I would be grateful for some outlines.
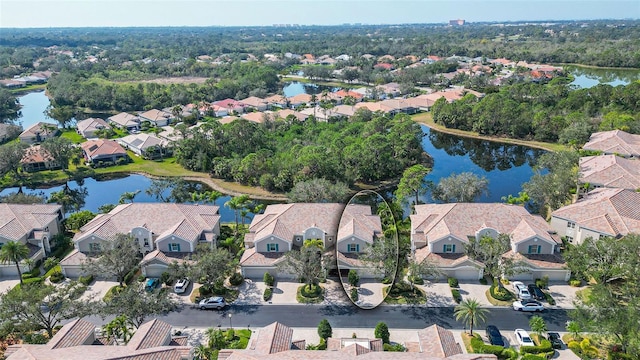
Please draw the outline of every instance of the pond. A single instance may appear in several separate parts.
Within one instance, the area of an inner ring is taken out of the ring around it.
[[[25,129],[38,122],[45,122],[56,123],[56,121],[47,116],[45,112],[50,103],[50,102],[44,91],[39,91],[37,92],[32,92],[19,97],[18,100],[22,107],[20,111],[21,114],[16,121],[16,124],[22,125],[23,129]]]
[[[613,69],[591,68],[576,66],[562,66],[576,79],[570,84],[578,88],[589,88],[601,84],[608,84],[612,86],[626,85],[633,81],[640,79],[640,69]]]
[[[87,189],[88,194],[85,200],[84,210],[89,210],[97,214],[99,207],[105,204],[118,204],[121,195],[125,192],[139,192],[134,199],[134,202],[156,202],[160,201],[145,192],[151,184],[151,179],[142,175],[133,174],[124,177],[100,181],[93,178],[87,178],[83,180],[82,187]],[[220,213],[222,222],[235,222],[235,215],[233,211],[223,206],[231,197],[227,195],[216,200],[216,205],[220,207]],[[48,197],[52,193],[62,190],[64,185],[42,189],[22,189],[26,193],[42,194]],[[0,192],[0,196],[19,191],[18,188],[7,188]],[[196,187],[202,191],[210,191],[209,187],[203,184],[197,183],[191,183]],[[70,181],[68,186],[72,189],[77,189],[80,185],[75,181]],[[171,190],[167,190],[163,195],[168,196]],[[253,217],[250,213],[247,218],[248,222]]]
[[[320,95],[323,91],[334,92],[340,89],[335,87],[330,86],[320,85],[310,83],[296,82],[286,83],[283,89],[283,93],[285,97],[289,97],[301,94],[313,94]]]

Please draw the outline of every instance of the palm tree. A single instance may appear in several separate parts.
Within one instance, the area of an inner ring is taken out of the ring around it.
[[[488,310],[480,307],[480,304],[477,299],[465,299],[458,305],[455,308],[454,314],[457,320],[462,319],[466,325],[469,325],[470,331],[470,335],[473,336],[473,328],[475,324],[481,321],[485,321],[488,313]]]
[[[22,275],[19,263],[24,259],[28,258],[30,251],[28,247],[24,244],[19,242],[13,241],[9,241],[0,248],[0,262],[5,263],[15,263],[20,281],[21,286],[23,284]]]
[[[536,315],[530,318],[529,324],[532,332],[536,333],[539,337],[540,336],[547,331],[547,327],[546,323],[542,317]]]
[[[211,352],[207,347],[202,344],[201,344],[194,349],[194,359],[201,360],[209,360],[211,357]]]
[[[122,193],[119,200],[119,204],[123,204],[127,202],[128,201],[131,203],[135,202],[133,201],[135,197],[139,192],[140,194],[140,190],[137,190],[133,192],[126,192]]]
[[[249,196],[245,194],[233,197],[223,205],[234,211],[235,217],[235,233],[234,237],[237,237],[239,224],[238,219],[239,211],[245,207],[249,200]]]
[[[206,200],[211,201],[215,206],[216,204],[217,199],[218,199],[224,195],[221,192],[214,190],[206,192],[205,191],[206,196]]]

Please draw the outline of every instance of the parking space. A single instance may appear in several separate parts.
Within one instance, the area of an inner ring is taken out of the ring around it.
[[[445,282],[433,282],[425,281],[424,285],[418,286],[425,291],[427,301],[426,306],[431,307],[448,307],[455,306],[456,304],[452,297],[449,285]]]
[[[109,289],[119,284],[117,281],[97,280],[90,284],[85,292],[82,297],[84,299],[88,299],[93,296],[95,300],[101,300],[105,295]]]
[[[475,299],[484,307],[490,307],[494,306],[488,300],[486,294],[487,290],[489,290],[489,286],[481,284],[477,281],[459,281],[459,290],[461,295],[463,299]]]
[[[550,283],[548,287],[549,294],[553,297],[556,302],[556,307],[563,308],[575,308],[574,301],[577,299],[576,292],[585,288],[586,287],[573,287],[565,283]]]

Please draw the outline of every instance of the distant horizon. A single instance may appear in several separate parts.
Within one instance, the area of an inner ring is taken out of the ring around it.
[[[640,20],[640,1],[633,0],[463,0],[319,0],[159,0],[0,0],[0,29],[94,28],[222,27],[266,27],[278,25],[321,26],[361,25],[365,26],[427,24],[446,24],[450,20],[462,19],[469,23],[497,23],[628,20]]]

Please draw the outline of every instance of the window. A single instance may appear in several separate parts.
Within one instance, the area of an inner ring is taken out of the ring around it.
[[[351,253],[354,252],[359,252],[359,244],[348,244],[347,251]]]
[[[575,228],[575,225],[577,225],[573,222],[568,222],[567,225],[568,228],[573,228],[571,229]]]
[[[571,243],[573,242],[573,237],[571,236],[566,236],[566,240]]]
[[[455,244],[445,244],[443,247],[443,252],[446,253],[454,253],[455,251]]]
[[[150,239],[146,238],[144,240],[144,246],[147,247],[149,246],[149,240]]]
[[[170,243],[169,246],[169,251],[174,252],[180,252],[180,244],[178,243]]]
[[[278,250],[279,247],[277,243],[270,243],[268,244],[267,245],[267,251],[270,252],[278,252],[279,248]]]
[[[541,248],[541,246],[539,245],[530,245],[528,248],[528,254],[540,254]]]
[[[99,252],[100,250],[100,244],[98,243],[90,243],[89,246],[90,251],[93,252]]]

